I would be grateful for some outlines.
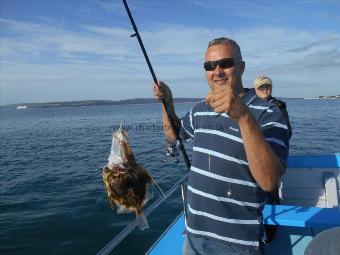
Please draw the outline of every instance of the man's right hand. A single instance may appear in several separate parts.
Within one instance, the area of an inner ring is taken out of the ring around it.
[[[164,82],[160,81],[158,81],[158,85],[155,83],[153,83],[153,92],[156,99],[160,100],[164,100],[168,103],[170,103],[172,100],[172,93],[170,89]]]
[[[160,81],[158,81],[158,85],[155,83],[153,83],[153,88],[154,96],[159,100],[164,100],[165,104],[162,105],[163,111],[163,125],[165,134],[167,138],[168,142],[172,143],[172,142],[176,141],[176,135],[174,130],[173,129],[173,125],[174,125],[179,128],[179,120],[175,113],[173,102],[172,93],[170,89],[164,82]],[[171,125],[168,115],[169,114],[174,123],[172,124]],[[166,110],[165,106],[166,104],[167,108]]]

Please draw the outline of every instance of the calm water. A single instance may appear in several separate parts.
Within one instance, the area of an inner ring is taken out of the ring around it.
[[[95,254],[134,218],[133,214],[116,215],[109,207],[103,186],[100,168],[106,163],[110,148],[112,125],[117,124],[122,120],[129,128],[131,143],[135,153],[139,154],[136,160],[145,166],[165,191],[187,171],[183,162],[176,164],[170,160],[166,163],[161,162],[165,157],[165,150],[161,149],[151,153],[142,153],[155,148],[161,148],[166,144],[160,126],[160,104],[144,105],[51,108],[47,109],[8,110],[0,111],[0,161],[0,254]],[[340,152],[340,100],[313,100],[289,99],[287,103],[293,130],[293,136],[291,140],[290,154],[326,154]],[[142,232],[136,231],[115,250],[112,254],[143,254],[180,211],[182,207],[178,193],[148,217],[150,230]],[[179,103],[176,107],[178,115],[182,115],[193,105]]]

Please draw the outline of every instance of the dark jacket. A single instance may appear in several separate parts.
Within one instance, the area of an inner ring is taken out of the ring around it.
[[[290,122],[288,113],[286,107],[286,103],[283,101],[279,100],[274,97],[271,96],[267,101],[271,102],[275,104],[279,107],[282,112],[284,116],[287,120],[287,124],[289,133],[289,138],[291,138],[292,134],[292,130]]]

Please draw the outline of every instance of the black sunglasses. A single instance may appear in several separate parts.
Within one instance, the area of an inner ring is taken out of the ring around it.
[[[271,88],[271,84],[264,84],[260,86],[255,89],[260,90],[270,89]]]
[[[235,59],[231,58],[225,58],[220,60],[214,61],[208,61],[204,62],[204,69],[207,71],[212,71],[216,69],[217,65],[223,69],[225,69],[233,67],[236,63]]]

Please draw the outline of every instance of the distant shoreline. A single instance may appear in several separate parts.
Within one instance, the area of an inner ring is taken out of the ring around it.
[[[311,97],[303,98],[306,99],[340,99],[340,95],[335,95],[337,96],[325,96]]]
[[[92,106],[115,105],[120,105],[143,104],[148,104],[159,103],[159,101],[153,98],[137,98],[135,99],[130,99],[114,101],[110,100],[89,100],[75,101],[55,102],[33,103],[25,103],[15,104],[0,106],[1,109],[19,109],[17,110],[32,108],[41,108],[64,107],[71,107],[88,106]],[[199,98],[174,98],[174,102],[176,103],[197,102],[203,99]]]
[[[41,108],[64,107],[68,107],[91,106],[115,105],[129,105],[146,104],[150,104],[159,103],[159,101],[153,98],[137,98],[133,99],[128,99],[115,101],[111,100],[91,100],[69,101],[54,102],[32,103],[27,103],[13,104],[0,106],[0,109],[15,109],[19,110],[31,108]],[[307,99],[340,99],[340,94],[335,96],[321,96],[317,97],[295,98],[285,98],[277,97],[282,100]],[[174,103],[184,103],[197,102],[202,100],[202,98],[174,98]]]

